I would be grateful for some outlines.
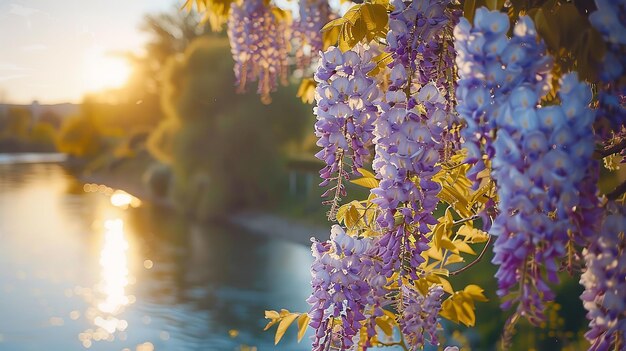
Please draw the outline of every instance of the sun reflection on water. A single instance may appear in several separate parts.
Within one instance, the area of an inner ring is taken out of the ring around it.
[[[110,202],[114,206],[126,209],[129,206],[134,207],[138,207],[142,202],[137,198],[121,190],[117,190],[111,195]]]
[[[105,220],[105,242],[100,255],[100,263],[102,270],[102,279],[99,290],[106,295],[106,299],[98,304],[98,309],[104,313],[115,314],[119,313],[121,308],[127,305],[129,300],[125,293],[125,289],[128,284],[128,264],[126,252],[128,251],[128,243],[124,236],[123,223],[121,219]]]
[[[91,294],[82,294],[92,303],[92,307],[88,308],[85,315],[94,325],[96,329],[89,329],[79,334],[79,338],[85,348],[90,348],[93,342],[102,340],[113,341],[118,332],[118,338],[123,339],[123,333],[128,327],[128,321],[118,317],[127,306],[135,301],[134,295],[127,295],[126,289],[130,281],[128,255],[129,245],[124,232],[124,223],[120,218],[105,220],[104,225],[104,240],[100,255],[99,265],[101,269],[99,282]]]

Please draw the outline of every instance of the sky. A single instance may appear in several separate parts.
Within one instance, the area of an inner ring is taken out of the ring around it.
[[[130,51],[140,53],[148,35],[141,32],[139,26],[144,14],[172,11],[181,6],[181,0],[0,0],[0,102],[30,104],[34,99],[43,104],[70,102],[78,103],[86,92],[93,91],[122,84],[129,68],[119,54]]]

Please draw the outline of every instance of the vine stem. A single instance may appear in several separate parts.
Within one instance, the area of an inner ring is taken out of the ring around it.
[[[625,149],[626,149],[626,137],[619,142],[611,146],[600,150],[596,150],[595,155],[598,158],[603,158],[610,155],[617,153]]]
[[[491,236],[488,236],[487,242],[486,243],[482,250],[475,260],[470,263],[467,265],[455,271],[450,272],[449,275],[453,276],[458,274],[470,268],[479,262],[483,257],[486,252],[488,247],[489,247],[491,240]]]

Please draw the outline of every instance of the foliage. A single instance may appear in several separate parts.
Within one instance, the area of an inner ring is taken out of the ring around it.
[[[464,273],[492,249],[502,309],[514,308],[504,326],[501,346],[509,349],[518,320],[541,326],[547,324],[560,274],[582,275],[584,307],[588,310],[591,331],[587,335],[592,350],[620,349],[626,344],[624,294],[613,277],[623,278],[623,221],[625,182],[603,196],[598,190],[600,157],[612,168],[626,156],[625,105],[626,2],[622,1],[505,0],[373,0],[354,3],[339,17],[328,13],[322,33],[309,32],[312,41],[323,43],[319,60],[302,60],[305,50],[294,48],[297,62],[311,62],[314,79],[304,76],[297,94],[305,103],[315,101],[316,134],[321,151],[315,155],[326,163],[320,173],[330,207],[329,220],[335,222],[326,241],[313,240],[312,290],[309,313],[267,311],[268,327],[277,326],[276,343],[294,321],[309,318],[313,350],[364,349],[375,346],[399,346],[406,350],[422,349],[428,343],[438,345],[443,319],[470,327],[476,324],[476,302],[486,302],[484,288],[472,283],[456,287],[451,277]],[[290,43],[299,46],[308,41],[291,37],[293,21],[269,1],[221,2],[201,0],[194,3],[217,23],[228,20],[237,85],[245,87],[247,77],[258,81],[261,99],[266,103],[286,69]],[[371,190],[368,198],[341,204],[347,180]],[[319,2],[302,1],[300,14],[319,13]]]
[[[228,43],[226,39],[218,36],[205,36],[193,42],[182,57],[173,57],[165,68],[161,104],[166,117],[149,137],[148,144],[150,152],[171,167],[173,179],[170,193],[181,208],[199,219],[214,216],[234,208],[243,208],[257,204],[270,205],[270,199],[276,199],[277,186],[281,184],[282,150],[287,141],[297,139],[304,124],[297,116],[304,113],[304,108],[293,96],[295,92],[281,92],[276,98],[281,105],[264,106],[252,95],[236,95],[232,90],[224,89],[223,84],[231,75],[232,63],[228,56]]]
[[[102,137],[102,133],[92,118],[87,118],[79,116],[75,116],[67,119],[60,130],[59,134],[57,147],[59,151],[78,157],[92,157],[101,152],[104,141]]]

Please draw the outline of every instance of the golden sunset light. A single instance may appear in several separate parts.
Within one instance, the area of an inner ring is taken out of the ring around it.
[[[122,351],[330,351],[626,351],[626,0],[0,0],[0,312],[0,351],[45,350]]]
[[[103,47],[94,46],[85,52],[83,63],[85,91],[90,92],[118,88],[124,85],[128,79],[131,70],[127,62],[122,58],[106,52]]]

